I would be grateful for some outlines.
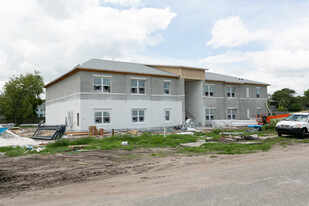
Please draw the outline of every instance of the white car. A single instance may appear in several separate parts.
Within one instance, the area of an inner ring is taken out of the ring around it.
[[[301,137],[301,138],[305,138],[306,134],[309,130],[309,113],[295,113],[290,115],[285,119],[276,124],[276,130],[278,134],[278,136],[282,136],[282,134],[289,134]]]

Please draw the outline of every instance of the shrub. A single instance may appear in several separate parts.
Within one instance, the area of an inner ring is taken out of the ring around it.
[[[287,111],[287,108],[283,107],[284,106],[279,106],[277,109],[277,111]]]
[[[262,126],[262,131],[269,130],[275,130],[276,123],[272,123],[268,125],[266,125],[266,124]]]

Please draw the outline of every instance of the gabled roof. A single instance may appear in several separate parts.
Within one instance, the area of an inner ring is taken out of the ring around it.
[[[231,76],[225,75],[209,72],[205,72],[205,80],[207,81],[222,82],[226,83],[243,84],[248,84],[257,85],[270,86],[270,84],[245,79]]]
[[[179,75],[173,74],[169,72],[163,71],[162,70],[147,66],[143,64],[115,61],[105,60],[95,59],[91,59],[86,62],[76,66],[75,68],[61,76],[45,85],[45,89],[46,88],[72,75],[80,71],[97,72],[115,73],[122,74],[143,75],[147,76],[166,77],[175,78],[179,78]]]

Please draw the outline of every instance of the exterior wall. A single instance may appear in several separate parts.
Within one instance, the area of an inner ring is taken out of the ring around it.
[[[71,123],[68,129],[75,130],[88,130],[88,126],[95,125],[99,128],[110,129],[131,129],[136,128],[169,127],[181,125],[184,119],[184,81],[180,79],[132,75],[104,73],[96,73],[81,71],[69,78],[63,80],[47,88],[46,113],[47,118],[46,121],[47,124],[60,124]],[[111,78],[111,93],[94,92],[94,77],[107,77]],[[94,119],[94,111],[105,109],[109,109],[111,116],[111,124],[95,124]],[[141,79],[146,81],[146,94],[131,94],[131,79]],[[133,108],[145,109],[146,115],[144,123],[132,123],[132,115],[131,113]],[[165,95],[164,93],[164,81],[171,81],[171,95]],[[165,121],[165,110],[170,110],[170,121]],[[79,115],[79,127],[77,118]]]
[[[181,83],[180,79],[173,78],[153,77],[148,76],[130,75],[103,73],[80,72],[81,89],[81,93],[85,94],[86,93],[91,94],[95,96],[101,93],[97,92],[94,92],[93,87],[93,79],[95,74],[99,77],[111,77],[111,93],[103,93],[107,96],[111,96],[114,94],[126,94],[126,97],[129,98],[135,99],[134,95],[135,96],[140,96],[149,98],[154,95],[160,95],[164,98],[168,98],[172,96],[184,96],[184,91],[181,87]],[[141,79],[146,80],[146,94],[131,94],[131,79]],[[171,81],[171,95],[164,95],[163,84],[164,80]]]
[[[76,94],[80,92],[80,73],[76,73],[63,80],[58,82],[55,84],[47,88],[46,89],[46,101],[53,100],[65,97]]]
[[[168,127],[182,124],[183,119],[184,95],[183,83],[180,79],[144,76],[113,74],[92,73],[88,72],[81,72],[81,126],[81,130],[87,130],[89,125],[95,125],[94,120],[94,110],[107,110],[111,111],[111,124],[105,124],[97,125],[98,128],[111,129],[130,129],[135,128]],[[93,91],[93,81],[94,75],[109,77],[111,78],[111,93],[102,93]],[[131,79],[141,79],[146,81],[146,90],[145,94],[131,94]],[[146,112],[145,123],[132,123],[131,114],[133,108],[145,109]],[[171,81],[171,95],[165,95],[164,93],[164,81]],[[171,113],[171,119],[168,123],[164,121],[164,113],[165,109],[169,109]]]
[[[185,79],[200,80],[204,80],[205,78],[205,69],[200,69],[185,67],[174,66],[153,65],[149,65],[151,66],[161,70],[169,72],[180,76],[180,78]]]
[[[170,127],[182,124],[182,101],[162,101],[140,100],[109,100],[83,99],[81,102],[81,130],[88,130],[88,125],[95,125],[99,128],[104,128],[105,130],[116,129],[136,129],[158,127]],[[96,124],[94,120],[94,111],[109,111],[111,120],[109,124]],[[131,113],[133,109],[143,109],[145,112],[145,121],[140,123],[133,123]],[[170,112],[170,121],[165,121],[165,109],[168,109]]]
[[[77,113],[81,114],[80,113],[80,103],[79,99],[80,91],[80,75],[78,72],[67,78],[47,88],[46,89],[46,102],[45,104],[46,108],[45,112],[46,118],[46,125],[59,125],[68,124],[67,130],[79,130],[80,126],[77,126]]]
[[[185,109],[188,114],[193,117],[193,121],[194,121],[196,125],[203,125],[204,123],[203,110],[203,95],[204,81],[200,81],[196,80],[197,81],[186,81],[185,84],[185,103],[186,101]]]
[[[205,81],[205,85],[214,85],[214,97],[208,97],[204,95],[203,99],[203,111],[205,123],[209,125],[210,121],[206,122],[206,109],[215,109],[215,119],[219,120],[228,118],[228,109],[237,109],[236,118],[242,120],[253,118],[257,113],[257,109],[261,109],[261,113],[268,113],[265,103],[267,102],[267,86],[256,85],[236,84],[231,84],[219,82],[209,82]],[[234,98],[227,97],[227,87],[229,86],[236,87],[236,97]],[[256,89],[258,86],[260,89],[260,98],[256,98]],[[247,110],[249,110],[249,115],[250,117],[248,118],[247,114]],[[249,90],[249,96],[247,96],[247,90]],[[205,91],[203,90],[203,95]]]
[[[80,123],[78,127],[77,113],[81,114],[80,113],[80,104],[79,95],[76,95],[71,97],[60,99],[62,100],[54,100],[46,101],[46,124],[49,125],[60,125],[67,124],[67,130],[80,130]]]

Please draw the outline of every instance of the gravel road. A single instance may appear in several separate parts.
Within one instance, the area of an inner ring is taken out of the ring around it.
[[[309,205],[309,144],[296,144],[285,148],[279,146],[267,152],[238,155],[220,155],[216,157],[206,156],[189,156],[155,157],[160,164],[150,169],[136,173],[128,173],[105,179],[90,182],[74,184],[18,194],[1,198],[0,205],[64,205],[144,205],[211,205],[278,205]]]

